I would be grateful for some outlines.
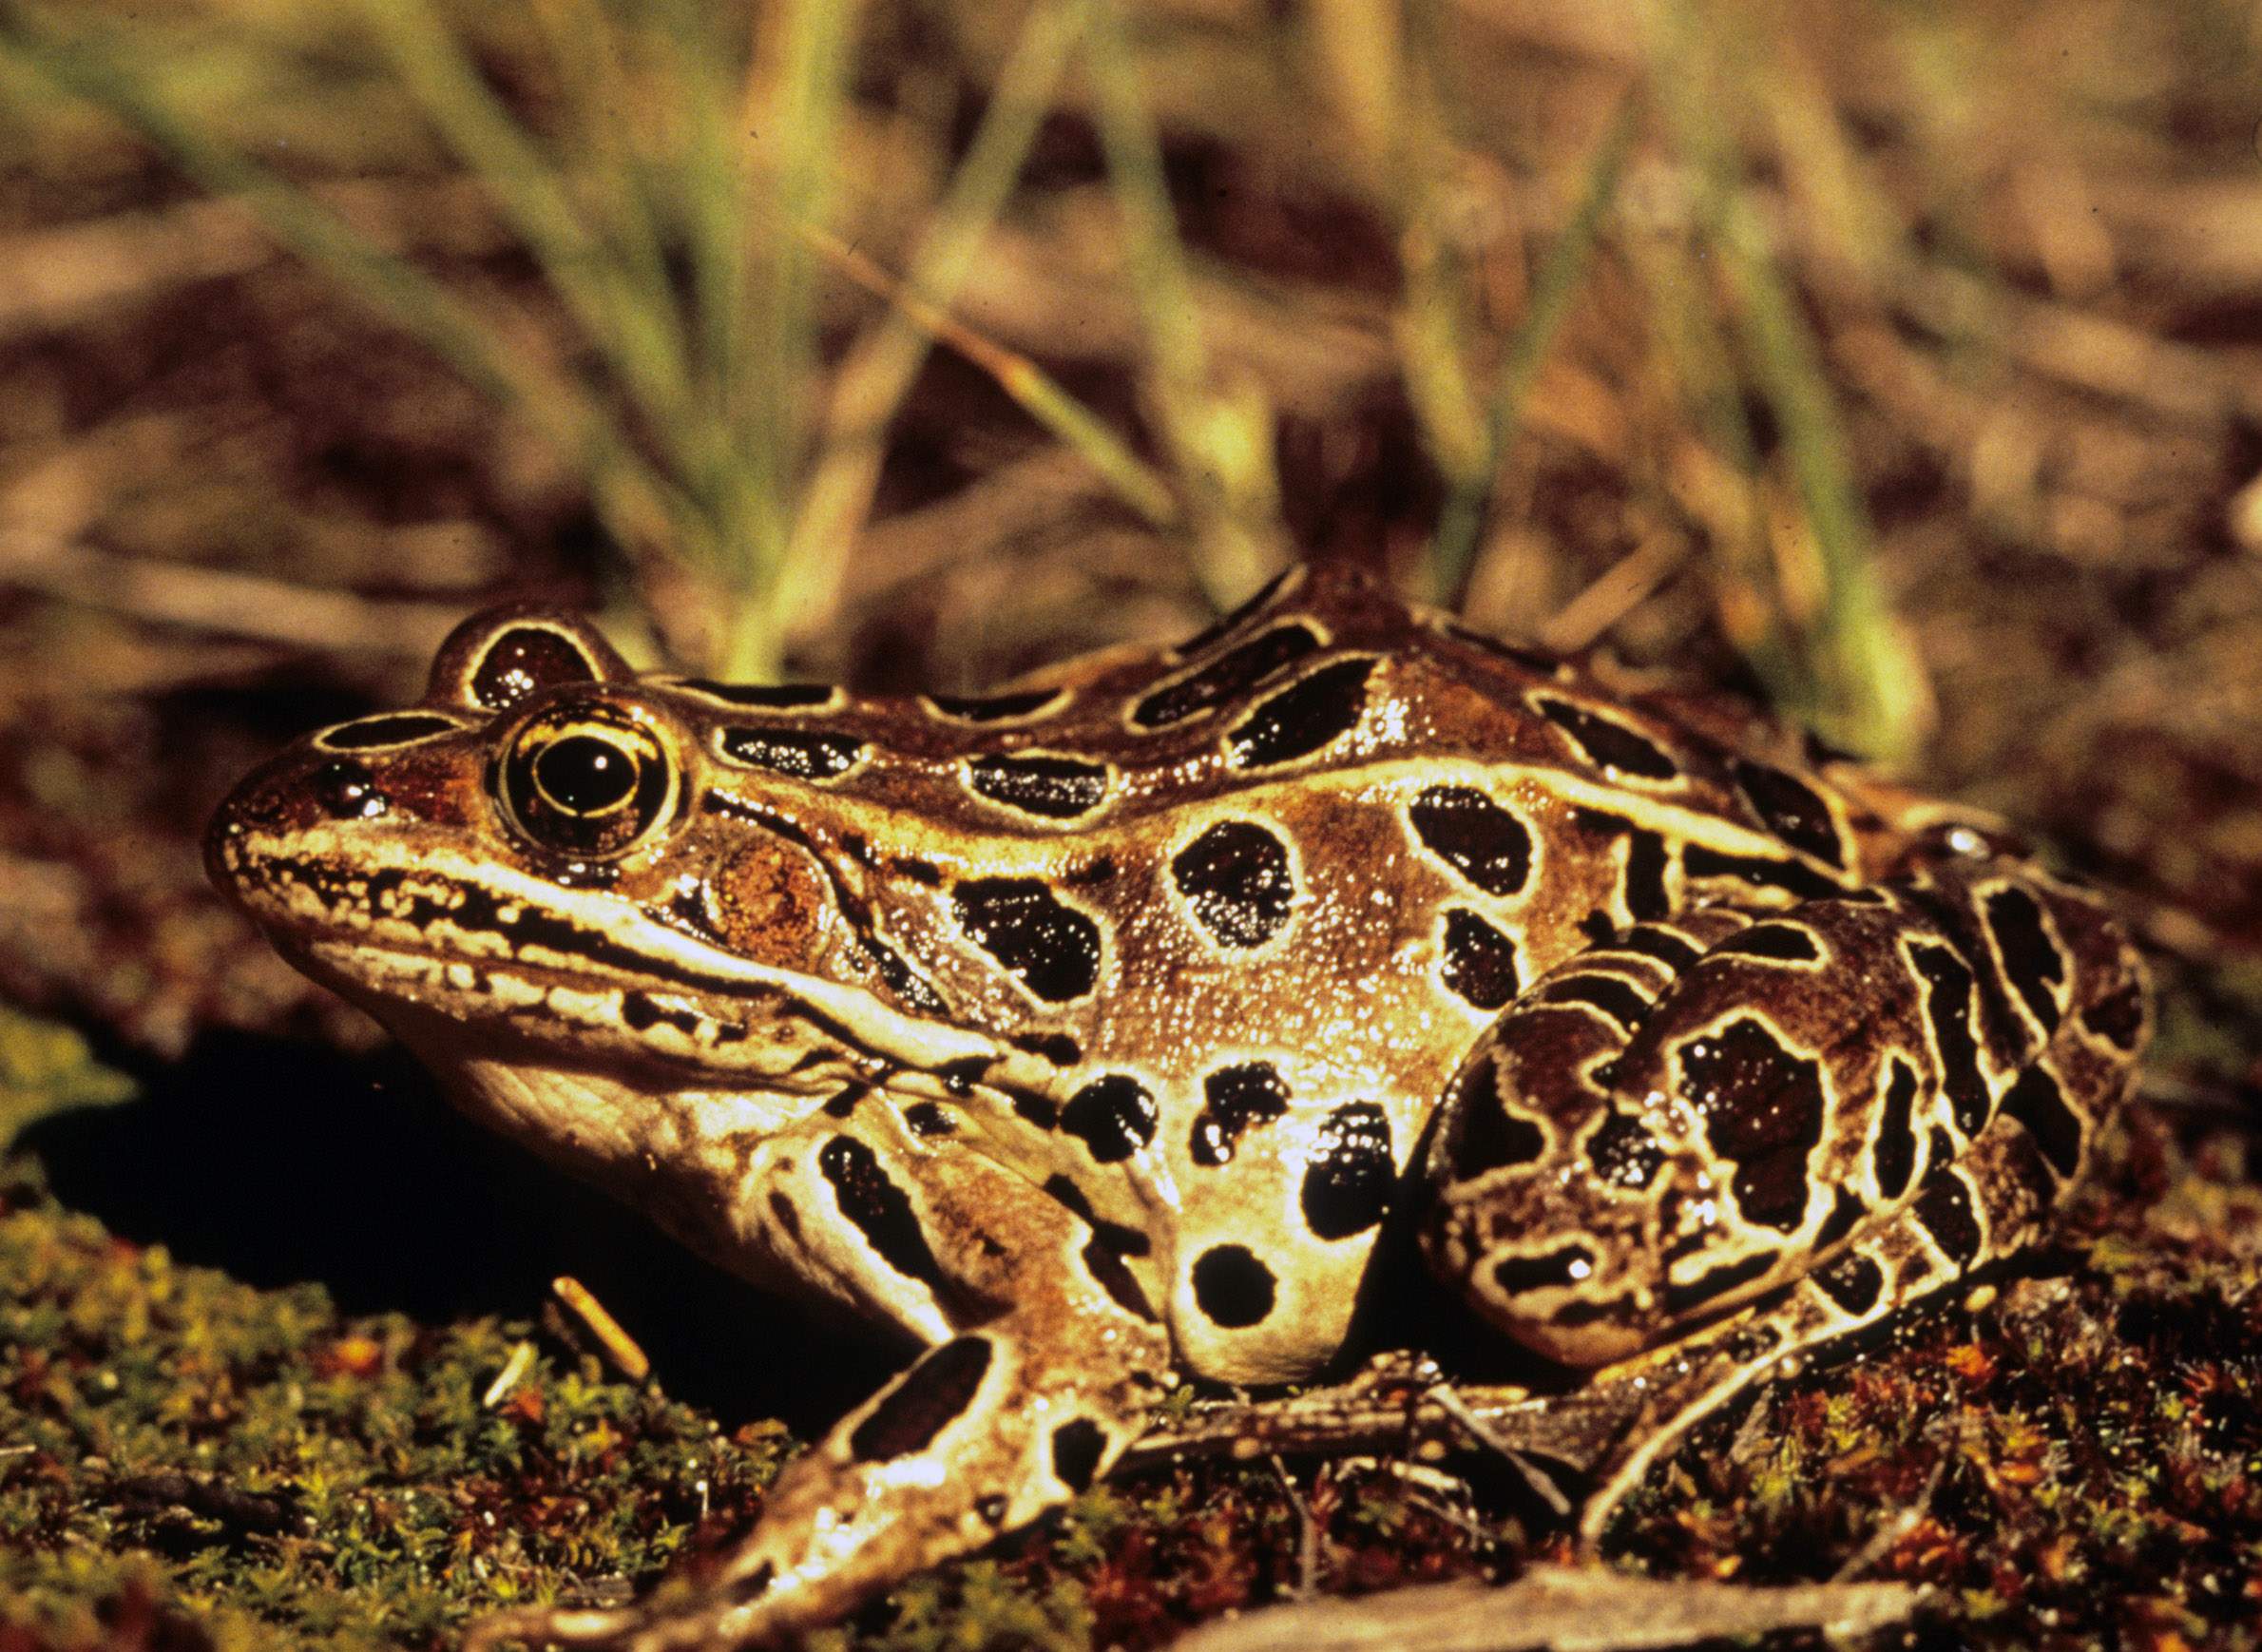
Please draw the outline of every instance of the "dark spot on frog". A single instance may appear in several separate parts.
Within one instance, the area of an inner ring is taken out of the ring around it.
[[[1226,748],[1232,766],[1243,769],[1271,767],[1313,754],[1354,728],[1364,711],[1367,682],[1378,661],[1367,658],[1343,660],[1325,665],[1263,701],[1227,736]]]
[[[1059,1123],[1059,1105],[1049,1098],[1037,1094],[1023,1092],[1014,1094],[1012,1103],[1015,1113],[1026,1122],[1040,1129],[1049,1131],[1057,1127]]]
[[[1764,1250],[1714,1268],[1683,1283],[1667,1283],[1661,1298],[1668,1315],[1678,1318],[1732,1292],[1763,1277],[1780,1260],[1779,1251]]]
[[[2023,1070],[2003,1098],[2003,1109],[2020,1122],[2033,1139],[2047,1165],[2060,1180],[2070,1179],[2079,1168],[2083,1140],[2082,1123],[2067,1105],[2060,1085],[2047,1071],[2037,1066]]]
[[[1290,568],[1280,571],[1270,578],[1249,598],[1198,632],[1180,643],[1173,651],[1178,658],[1184,659],[1199,652],[1236,630],[1266,605],[1294,570]]]
[[[905,1108],[903,1116],[906,1124],[912,1133],[922,1138],[948,1137],[956,1134],[956,1122],[948,1109],[933,1102],[918,1102]]]
[[[450,719],[431,714],[402,713],[367,718],[329,729],[316,738],[315,745],[331,750],[355,750],[405,744],[457,731],[461,725]]]
[[[1130,720],[1137,726],[1147,730],[1169,726],[1210,710],[1257,685],[1320,646],[1320,638],[1308,625],[1291,624],[1273,629],[1233,649],[1196,673],[1148,694],[1135,704]]]
[[[1763,825],[1786,845],[1841,869],[1845,866],[1844,850],[1827,803],[1813,789],[1794,776],[1765,764],[1738,758],[1730,766],[1737,785]]]
[[[1712,1149],[1739,1165],[1732,1181],[1740,1214],[1749,1221],[1792,1233],[1803,1220],[1809,1194],[1807,1157],[1820,1139],[1824,1102],[1819,1064],[1792,1053],[1757,1019],[1745,1015],[1714,1033],[1689,1039],[1677,1050],[1680,1093],[1703,1120]]]
[[[959,884],[952,896],[960,924],[968,936],[1039,998],[1055,1004],[1089,994],[1096,983],[1101,951],[1100,931],[1088,915],[1064,904],[1038,878],[987,877]]]
[[[2039,903],[2022,890],[2008,888],[1990,893],[1984,899],[1984,912],[2011,984],[2018,990],[2046,1036],[2055,1032],[2061,1017],[2056,992],[2064,980],[2064,961],[2046,932]]]
[[[929,1286],[940,1297],[949,1285],[932,1254],[908,1196],[886,1175],[872,1148],[853,1137],[834,1136],[817,1152],[817,1167],[832,1185],[842,1213],[862,1233],[877,1254],[895,1271]]]
[[[1007,1040],[1013,1047],[1045,1060],[1055,1067],[1065,1068],[1077,1065],[1083,1058],[1082,1047],[1074,1038],[1064,1033],[1016,1033]]]
[[[1456,907],[1447,912],[1443,949],[1442,977],[1449,989],[1475,1008],[1487,1010],[1502,1008],[1515,997],[1521,986],[1514,941],[1472,911]]]
[[[1918,1146],[1912,1125],[1912,1111],[1919,1085],[1917,1073],[1907,1062],[1896,1055],[1889,1057],[1877,1139],[1873,1149],[1875,1173],[1879,1191],[1888,1201],[1897,1201],[1907,1190],[1913,1175]]]
[[[2133,978],[2112,992],[2085,1008],[2080,1017],[2086,1029],[2124,1051],[2136,1049],[2142,1029],[2144,1015],[2143,994],[2140,987]]]
[[[1957,1266],[1967,1266],[1977,1258],[1984,1240],[1970,1190],[1957,1171],[1942,1162],[1927,1177],[1912,1208],[1919,1221]]]
[[[1079,1418],[1061,1427],[1052,1434],[1052,1453],[1055,1472],[1059,1479],[1073,1491],[1081,1493],[1091,1485],[1106,1445],[1105,1435],[1100,1428],[1088,1419]]]
[[[1953,951],[1943,945],[1920,944],[1910,948],[1911,960],[1927,984],[1924,1010],[1932,1033],[1941,1067],[1941,1081],[1958,1126],[1967,1139],[1976,1136],[1992,1114],[1991,1097],[1978,1064],[1978,1051],[1970,1022],[1974,978],[1970,970]]]
[[[1062,1174],[1054,1174],[1044,1184],[1045,1192],[1084,1222],[1106,1247],[1122,1255],[1146,1257],[1151,1247],[1147,1235],[1138,1229],[1099,1217],[1085,1195],[1073,1181]]]
[[[378,789],[374,775],[363,763],[343,758],[321,765],[309,776],[308,786],[316,803],[334,819],[372,818],[384,815],[390,807],[390,799]]]
[[[1252,1061],[1217,1069],[1204,1077],[1205,1107],[1194,1123],[1188,1152],[1196,1163],[1214,1168],[1231,1161],[1236,1142],[1248,1127],[1275,1121],[1288,1110],[1288,1089],[1276,1069],[1269,1063]]]
[[[990,722],[1034,714],[1063,698],[1064,691],[1059,688],[1041,688],[973,697],[936,694],[925,697],[930,705],[946,716],[975,722]]]
[[[1551,696],[1534,695],[1529,700],[1542,714],[1563,730],[1592,762],[1618,774],[1660,781],[1677,778],[1680,769],[1661,748],[1633,730],[1596,712]]]
[[[1494,1282],[1505,1295],[1514,1296],[1541,1289],[1562,1289],[1581,1281],[1590,1276],[1596,1257],[1586,1246],[1572,1244],[1538,1256],[1504,1258],[1494,1263],[1491,1271]]]
[[[1608,914],[1601,910],[1590,910],[1579,924],[1580,931],[1593,946],[1603,947],[1611,944],[1617,932],[1617,927]]]
[[[988,1057],[968,1056],[946,1062],[936,1068],[936,1075],[949,1093],[959,1097],[968,1096],[987,1074],[992,1063]]]
[[[1245,1245],[1221,1243],[1204,1252],[1192,1265],[1190,1279],[1196,1302],[1205,1316],[1222,1328],[1238,1329],[1255,1326],[1270,1315],[1276,1297],[1275,1275]]]
[[[1099,855],[1067,868],[1062,874],[1062,881],[1069,887],[1083,888],[1109,881],[1117,875],[1119,868],[1113,857],[1105,855]]]
[[[1667,1156],[1657,1136],[1633,1114],[1612,1107],[1586,1141],[1585,1150],[1601,1180],[1610,1185],[1632,1191],[1650,1187]]]
[[[1250,821],[1228,820],[1210,826],[1177,855],[1172,861],[1173,881],[1199,924],[1222,946],[1246,949],[1260,946],[1277,933],[1288,918],[1295,893],[1287,849],[1273,833]]]
[[[819,780],[834,778],[850,770],[866,753],[865,742],[853,737],[773,726],[734,725],[723,728],[718,740],[724,755],[736,761],[801,779]]]
[[[850,1082],[824,1103],[823,1111],[836,1120],[844,1120],[850,1117],[863,1099],[872,1093],[872,1085],[860,1082]]]
[[[947,1012],[948,1004],[930,984],[906,962],[891,947],[871,935],[858,934],[863,949],[877,970],[883,983],[910,1008],[926,1013]]]
[[[773,1191],[769,1198],[770,1208],[779,1226],[791,1240],[798,1242],[801,1237],[801,1228],[797,1209],[784,1193]]]
[[[1157,1322],[1158,1318],[1141,1287],[1123,1260],[1121,1253],[1112,1248],[1098,1235],[1083,1247],[1081,1258],[1086,1270],[1117,1305],[1132,1316],[1149,1323]]]
[[[1808,932],[1786,923],[1760,923],[1717,944],[1712,950],[1712,954],[1752,958],[1772,962],[1795,963],[1815,963],[1820,961],[1821,954],[1816,942]]]
[[[649,994],[640,989],[630,989],[622,993],[622,1020],[634,1031],[647,1031],[656,1026],[665,1024],[687,1038],[694,1036],[702,1020],[694,1012],[680,1008],[670,1008],[661,1005]]]
[[[1554,1005],[1573,1005],[1594,1009],[1629,1033],[1639,1028],[1653,1008],[1651,1001],[1632,984],[1620,976],[1583,973],[1560,977],[1540,991],[1539,1002]]]
[[[1755,887],[1778,889],[1804,899],[1848,900],[1857,898],[1856,893],[1846,891],[1828,877],[1798,862],[1754,855],[1729,855],[1694,842],[1683,849],[1682,864],[1685,874],[1692,878],[1735,878]]]
[[[1482,791],[1467,786],[1443,785],[1425,789],[1409,809],[1415,835],[1423,846],[1485,893],[1504,896],[1518,893],[1527,881],[1532,858],[1531,836],[1522,821]]]
[[[1650,957],[1665,965],[1677,973],[1693,966],[1701,954],[1695,945],[1671,932],[1648,925],[1640,925],[1629,930],[1614,943],[1617,949]]]
[[[1300,1202],[1307,1227],[1322,1240],[1338,1240],[1378,1225],[1390,1205],[1395,1176],[1389,1123],[1380,1106],[1360,1102],[1335,1107],[1320,1125],[1312,1158],[1301,1183]]]
[[[1628,915],[1638,922],[1658,920],[1669,916],[1671,906],[1664,882],[1669,857],[1663,836],[1653,830],[1638,827],[1622,816],[1582,807],[1572,810],[1573,824],[1591,836],[1606,839],[1622,836],[1627,841],[1623,876],[1623,896]]]
[[[485,652],[470,678],[470,696],[483,709],[499,712],[514,707],[543,689],[567,682],[599,681],[604,674],[585,651],[564,633],[541,626],[517,626],[504,632]]]
[[[1020,754],[979,758],[968,765],[968,783],[977,794],[996,803],[1045,818],[1071,819],[1095,810],[1106,797],[1110,775],[1106,765],[1046,754]]]
[[[968,1411],[990,1364],[993,1351],[987,1337],[959,1336],[928,1353],[887,1392],[872,1412],[851,1431],[850,1446],[855,1460],[863,1462],[888,1461],[924,1450],[950,1422]]]
[[[930,888],[939,888],[943,881],[943,874],[939,867],[926,859],[910,856],[897,856],[891,863],[891,869],[898,874],[912,882]]]
[[[1006,1520],[1010,1502],[1005,1495],[998,1493],[987,1493],[976,1499],[975,1509],[978,1517],[991,1527],[1002,1527]]]
[[[1831,1261],[1812,1275],[1813,1283],[1846,1314],[1857,1319],[1866,1316],[1876,1308],[1885,1289],[1885,1274],[1876,1261],[1856,1250]]]
[[[1060,1116],[1063,1129],[1082,1141],[1093,1159],[1100,1163],[1119,1162],[1132,1156],[1152,1141],[1158,1118],[1154,1098],[1140,1083],[1125,1075],[1108,1074],[1083,1086],[1070,1100]]]
[[[834,685],[806,682],[768,684],[742,684],[696,678],[683,680],[681,686],[735,705],[772,709],[807,709],[831,704],[841,691]]]
[[[1545,1136],[1533,1121],[1509,1113],[1499,1096],[1497,1059],[1488,1053],[1479,1058],[1459,1079],[1451,1113],[1449,1159],[1455,1180],[1469,1181],[1491,1170],[1536,1161],[1545,1148]]]

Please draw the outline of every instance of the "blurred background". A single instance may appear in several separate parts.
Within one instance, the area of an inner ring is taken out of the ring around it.
[[[250,763],[305,727],[415,697],[433,644],[472,606],[527,594],[592,609],[635,658],[725,675],[963,690],[1099,644],[1182,635],[1297,556],[1351,557],[1503,636],[1621,655],[1758,697],[1914,781],[2004,813],[2125,903],[2170,987],[2148,1093],[2167,1108],[2252,1120],[2262,1029],[2262,12],[2243,1],[1772,0],[539,0],[506,8],[419,0],[0,1],[0,1135],[69,1105],[140,1095],[140,1134],[33,1133],[67,1204],[264,1286],[324,1276],[351,1308],[399,1306],[354,1257],[268,1261],[257,1234],[320,1220],[295,1114],[212,1110],[215,1096],[359,1086],[374,1032],[277,961],[204,888],[195,840],[211,804]],[[238,1175],[267,1203],[238,1231],[204,1208]]]

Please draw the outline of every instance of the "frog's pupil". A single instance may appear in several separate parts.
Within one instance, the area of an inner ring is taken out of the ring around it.
[[[538,757],[534,766],[537,784],[546,797],[563,809],[578,815],[594,815],[618,807],[631,796],[637,783],[637,768],[630,755],[612,742],[590,736],[567,736],[549,744]]]

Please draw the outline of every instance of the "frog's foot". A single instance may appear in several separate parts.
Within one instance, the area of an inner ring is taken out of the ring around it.
[[[507,1641],[651,1652],[764,1645],[839,1619],[909,1573],[977,1547],[1084,1490],[1143,1429],[1169,1378],[1169,1338],[1136,1283],[1083,1219],[1022,1179],[945,1139],[930,1145],[902,1131],[887,1109],[871,1108],[844,1124],[827,1119],[806,1138],[774,1138],[758,1160],[762,1197],[744,1201],[778,1220],[769,1243],[802,1246],[853,1292],[898,1304],[907,1329],[931,1324],[943,1338],[779,1475],[752,1531],[702,1580],[664,1584],[649,1599],[620,1609],[510,1612],[474,1625],[472,1647]],[[853,1167],[837,1199],[822,1166]]]

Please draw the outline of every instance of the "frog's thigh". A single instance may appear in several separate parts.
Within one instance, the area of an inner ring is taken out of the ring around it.
[[[1480,1042],[1450,1093],[1427,1169],[1433,1196],[1425,1238],[1432,1263],[1509,1335],[1551,1357],[1586,1367],[1630,1356],[1793,1280],[1913,1211],[1947,1272],[1972,1265],[1965,1230],[2022,1226],[2022,1212],[2078,1173],[2095,1124],[2118,1099],[2142,1026],[2141,984],[2125,940],[2092,900],[2009,862],[1980,861],[1769,914],[1702,908],[1585,951],[1536,984]],[[1982,1152],[2000,1122],[2006,1145]]]
[[[943,1339],[786,1470],[769,1492],[760,1520],[699,1593],[615,1611],[509,1615],[480,1625],[482,1642],[509,1638],[638,1648],[732,1646],[766,1641],[837,1618],[909,1571],[969,1549],[1082,1491],[1138,1433],[1166,1377],[1168,1339],[1136,1286],[1107,1267],[1084,1222],[1038,1189],[962,1144],[924,1145],[897,1133],[890,1108],[873,1102],[872,1117],[795,1132],[755,1163],[768,1183],[747,1189],[752,1219],[773,1224],[764,1240],[782,1262],[807,1268],[826,1291],[884,1305],[906,1323],[936,1316]]]

